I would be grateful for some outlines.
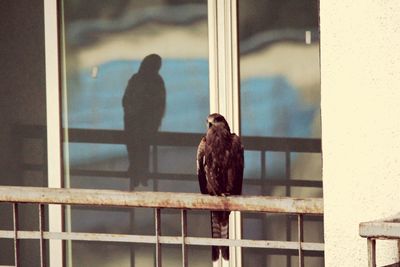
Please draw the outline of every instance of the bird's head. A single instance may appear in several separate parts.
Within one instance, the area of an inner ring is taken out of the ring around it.
[[[230,132],[230,128],[227,122],[223,116],[217,113],[212,113],[214,114],[210,114],[207,119],[207,128],[210,128],[214,126],[221,126],[226,129]]]

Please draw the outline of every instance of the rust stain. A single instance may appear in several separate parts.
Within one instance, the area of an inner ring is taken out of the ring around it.
[[[0,202],[12,202],[35,203],[58,204],[104,206],[131,207],[165,208],[186,209],[221,210],[256,212],[286,213],[301,214],[308,214],[323,215],[323,204],[322,199],[314,198],[299,198],[256,196],[241,196],[219,197],[199,194],[189,193],[153,192],[131,192],[112,190],[69,189],[40,188],[18,187],[10,187],[0,186]]]

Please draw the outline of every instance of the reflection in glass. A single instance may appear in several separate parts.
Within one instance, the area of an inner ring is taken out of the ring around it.
[[[178,144],[187,139],[188,134],[202,134],[204,130],[204,120],[209,113],[207,0],[171,1],[137,1],[131,0],[91,1],[63,0],[61,7],[64,56],[63,95],[64,161],[65,187],[153,191],[199,192],[196,174],[195,158],[198,142],[183,146]],[[154,234],[153,211],[137,209],[133,212],[126,210],[95,210],[75,208],[66,213],[66,227],[73,231],[146,234]],[[89,242],[76,242],[68,245],[68,262],[74,266],[149,266],[153,265],[154,245],[138,245],[132,246],[119,244],[111,249],[107,257],[103,257],[105,252]],[[176,249],[167,249],[162,256],[175,267],[180,257]],[[164,217],[162,228],[172,232],[178,231],[181,226]],[[191,261],[197,262],[201,258],[195,253]],[[208,228],[201,232],[204,236],[208,235]],[[100,253],[104,260],[96,261]]]
[[[165,111],[165,95],[166,93],[163,79],[158,73],[161,67],[161,56],[152,54],[145,57],[142,62],[137,73],[130,78],[122,100],[124,112],[124,128],[126,137],[129,162],[128,174],[133,182],[133,186],[141,185],[147,185],[149,162],[149,148],[152,140],[154,140]]]
[[[320,144],[321,131],[320,120],[320,82],[319,59],[319,0],[287,0],[283,1],[265,0],[238,0],[239,16],[240,80],[241,135],[249,140],[253,149],[245,152],[246,169],[244,183],[244,194],[257,194],[279,196],[322,197],[322,172]],[[280,240],[296,240],[295,221],[289,216],[243,214],[244,237],[252,238],[261,232],[262,238]],[[245,266],[293,266],[297,263],[295,256],[277,255],[277,251],[246,249],[243,258]],[[322,241],[322,222],[315,222],[313,231],[306,231],[306,239],[310,239]],[[322,257],[311,257],[306,266],[323,266]],[[273,143],[273,149],[264,149]],[[312,180],[313,183],[306,183],[305,180]],[[293,180],[298,180],[295,187]]]
[[[44,27],[44,12],[43,1],[38,0],[30,1],[0,1],[1,19],[1,31],[0,52],[1,56],[0,71],[0,168],[1,172],[0,181],[0,186],[14,186],[47,187],[47,154],[45,64]],[[20,240],[19,265],[24,266],[32,266],[39,261],[39,242],[31,240]],[[21,230],[35,230],[39,229],[37,205],[19,205],[19,226]],[[0,238],[0,266],[14,266],[14,245],[12,239]],[[12,203],[0,203],[0,230],[13,230],[13,212]]]

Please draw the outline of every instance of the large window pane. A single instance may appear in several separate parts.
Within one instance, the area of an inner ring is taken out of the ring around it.
[[[322,167],[320,143],[321,132],[320,119],[320,80],[319,57],[319,0],[286,0],[282,1],[268,0],[239,0],[239,21],[241,125],[241,135],[249,140],[252,148],[245,151],[245,167],[244,194],[302,197],[322,197]],[[245,214],[243,218],[245,238],[254,238],[254,236],[274,240],[297,240],[295,216]],[[295,256],[283,255],[278,251],[247,249],[244,254],[244,266],[256,265],[263,266],[291,266],[297,264]],[[313,231],[305,231],[305,239],[323,241],[322,232],[322,222],[308,221],[304,222],[306,229],[312,224]],[[312,257],[307,260],[307,266],[323,266],[321,257]]]
[[[198,143],[205,128],[204,121],[209,112],[207,1],[134,1],[124,0],[102,1],[85,1],[63,0],[61,6],[64,55],[63,94],[64,160],[66,187],[150,191],[199,192],[196,171],[195,157]],[[99,231],[117,233],[154,234],[153,211],[136,209],[133,213],[123,210],[92,210],[75,208],[67,212],[67,226],[73,231]],[[141,267],[153,262],[154,246],[133,246],[132,249],[121,249],[95,265],[108,267],[111,261],[115,267],[131,263]],[[97,250],[92,243],[72,243],[70,259],[90,267],[97,256]],[[171,210],[164,217],[162,228],[172,232],[179,231],[180,225],[169,221],[174,215]],[[174,249],[167,249],[162,256],[175,267],[181,251]]]

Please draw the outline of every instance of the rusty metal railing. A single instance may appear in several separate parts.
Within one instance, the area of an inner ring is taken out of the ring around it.
[[[304,266],[304,252],[315,251],[323,253],[324,249],[324,243],[303,242],[303,215],[323,216],[323,201],[319,198],[297,198],[281,197],[247,196],[220,197],[189,193],[145,192],[131,192],[111,190],[71,189],[64,189],[29,187],[16,187],[0,186],[0,203],[10,203],[13,207],[13,230],[0,230],[0,238],[13,239],[14,243],[15,266],[19,266],[18,256],[20,251],[19,240],[24,239],[34,239],[40,241],[41,267],[45,266],[46,251],[45,240],[55,239],[61,240],[141,243],[156,244],[156,266],[161,267],[162,244],[173,244],[182,246],[182,267],[188,267],[187,246],[203,246],[220,245],[240,247],[281,249],[286,250],[298,250],[298,266]],[[286,241],[237,239],[218,239],[202,237],[192,237],[187,235],[187,210],[224,210],[248,212],[277,213],[297,215],[298,221],[298,241]],[[45,217],[44,206],[53,204],[62,205],[79,205],[101,207],[140,208],[154,208],[155,220],[155,235],[141,235],[73,232],[53,232],[45,231]],[[161,219],[160,211],[164,208],[181,210],[181,236],[162,236],[160,225]],[[39,205],[39,231],[23,231],[19,229],[18,207],[26,203]]]
[[[246,177],[246,185],[260,187],[262,195],[268,195],[267,191],[277,186],[284,187],[284,196],[292,196],[292,187],[322,188],[322,179],[317,180],[313,179],[298,179],[292,175],[291,170],[293,159],[293,153],[321,153],[321,139],[303,138],[267,137],[242,136],[242,140],[247,151],[255,151],[259,152],[261,174],[259,178]],[[196,147],[203,134],[191,133],[181,133],[161,132],[153,139],[152,149],[152,157],[153,171],[148,174],[148,178],[153,181],[152,185],[155,192],[160,190],[158,185],[160,181],[193,181],[197,183],[197,176],[192,174],[166,173],[159,171],[158,167],[158,158],[157,156],[159,147],[167,146],[178,147]],[[79,129],[69,128],[68,133],[69,137],[68,142],[73,143],[100,144],[107,144],[122,145],[126,143],[126,136],[122,130],[90,129]],[[128,178],[129,176],[125,170],[101,170],[81,168],[72,165],[69,173],[73,176],[98,177],[113,177]],[[282,177],[267,177],[266,169],[267,155],[268,152],[277,152],[284,153],[284,166]],[[42,139],[43,151],[46,151],[46,142],[43,138],[45,135],[45,127],[36,125],[16,125],[14,133],[22,139],[27,138]],[[297,220],[296,216],[286,216],[286,240],[292,240],[292,224]],[[46,176],[46,170],[45,165],[21,163],[24,170],[31,170],[42,171]],[[262,235],[265,236],[267,231],[266,227],[265,217],[262,218]],[[313,220],[322,221],[322,218],[314,218],[314,216],[304,216],[305,221]],[[287,266],[291,266],[292,255],[287,255]],[[278,251],[268,250],[273,254]],[[247,214],[253,218],[255,214]],[[46,157],[42,162],[47,162]]]
[[[361,237],[367,238],[368,256],[368,267],[377,267],[376,260],[376,240],[382,239],[383,240],[396,240],[400,243],[400,214],[394,217],[381,220],[360,223],[359,228],[359,233]],[[400,257],[400,250],[399,255]]]

